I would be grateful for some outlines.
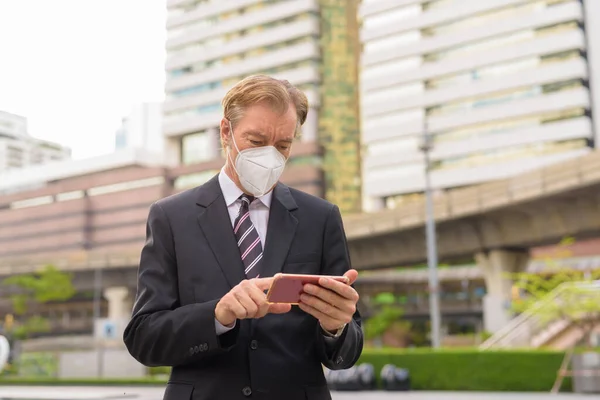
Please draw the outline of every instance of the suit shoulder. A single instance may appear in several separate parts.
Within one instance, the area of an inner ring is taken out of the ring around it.
[[[153,205],[157,205],[164,210],[167,211],[178,208],[193,201],[197,198],[198,191],[201,187],[195,187],[197,188],[188,189],[178,193],[173,194],[156,201]]]
[[[319,211],[328,213],[336,205],[324,199],[293,188],[289,187],[290,192],[300,207],[301,206],[306,206],[314,210],[319,210]]]

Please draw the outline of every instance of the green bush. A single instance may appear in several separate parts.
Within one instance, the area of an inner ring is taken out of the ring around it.
[[[164,375],[170,375],[171,369],[170,367],[149,367],[148,370],[148,374],[150,377],[154,377]]]
[[[414,390],[480,391],[519,391],[523,392],[542,391],[549,391],[552,387],[564,356],[563,352],[541,351],[479,351],[475,349],[453,349],[443,350],[421,349],[365,349],[358,363],[373,363],[379,379],[379,373],[385,364],[392,364],[409,370],[411,378],[411,385]],[[562,389],[567,391],[571,390],[571,379],[565,379]]]
[[[550,392],[564,356],[562,352],[542,351],[479,351],[475,349],[451,349],[445,350],[417,349],[365,349],[358,363],[370,363],[374,365],[378,378],[382,367],[386,364],[392,364],[409,370],[413,390],[468,391],[485,391]],[[143,379],[73,379],[65,380],[42,378],[20,378],[0,377],[0,384],[53,385],[163,385],[167,382],[160,375],[168,372],[168,368],[152,368],[149,372],[150,377]],[[571,380],[566,378],[562,387],[563,391],[571,391]]]
[[[22,353],[15,365],[15,369],[20,377],[51,378],[56,376],[58,372],[58,360],[55,354],[47,352],[37,352],[33,353]]]

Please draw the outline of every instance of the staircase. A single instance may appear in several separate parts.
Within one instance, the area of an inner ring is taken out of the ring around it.
[[[555,304],[573,299],[574,295],[583,291],[600,291],[600,281],[592,282],[566,282],[561,284],[524,312],[513,319],[506,325],[479,346],[481,350],[524,347],[531,348],[538,348],[550,342],[554,338],[572,327],[568,320],[546,320],[542,317],[551,307],[555,309]]]

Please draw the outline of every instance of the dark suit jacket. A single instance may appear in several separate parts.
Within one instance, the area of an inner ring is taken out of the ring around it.
[[[131,320],[125,330],[124,341],[132,356],[146,366],[173,366],[164,400],[210,399],[321,400],[331,399],[324,377],[322,364],[331,369],[351,368],[362,352],[363,338],[358,311],[333,347],[326,344],[317,320],[294,306],[290,313],[278,315],[268,315],[261,319],[237,321],[235,329],[218,337],[215,330],[215,307],[220,298],[246,277],[226,206],[218,181],[216,176],[204,185],[158,201],[151,206],[147,224],[147,241],[142,251],[138,275],[138,287]],[[292,273],[341,275],[349,269],[350,261],[339,208],[326,201],[278,183],[274,190],[260,275],[265,278],[279,272]]]

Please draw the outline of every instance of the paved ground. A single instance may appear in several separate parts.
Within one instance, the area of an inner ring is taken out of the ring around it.
[[[123,400],[129,399],[136,400],[162,400],[163,389],[156,388],[102,387],[98,388],[88,387],[83,388],[65,387],[12,387],[0,386],[0,400]],[[560,395],[556,396],[544,393],[535,394],[509,393],[486,393],[430,392],[410,392],[406,393],[366,392],[349,393],[333,392],[333,400],[386,400],[397,399],[402,395],[402,399],[415,400],[551,400],[578,400],[599,398],[595,396],[571,395]]]

